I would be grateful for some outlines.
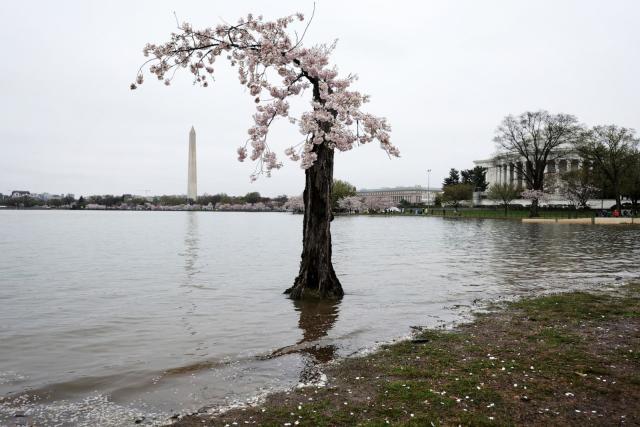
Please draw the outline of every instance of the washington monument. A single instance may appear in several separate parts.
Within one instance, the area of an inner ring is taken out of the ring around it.
[[[191,200],[197,200],[197,174],[196,151],[196,134],[193,125],[189,134],[189,145],[188,168],[188,181],[187,198]]]

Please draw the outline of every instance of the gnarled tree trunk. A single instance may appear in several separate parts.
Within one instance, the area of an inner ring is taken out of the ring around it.
[[[322,143],[314,147],[317,158],[313,166],[306,170],[306,181],[303,195],[304,203],[303,246],[301,258],[300,270],[293,286],[285,291],[292,299],[323,298],[341,298],[344,293],[332,265],[332,253],[330,225],[332,219],[331,202],[331,194],[333,179],[333,173],[334,151]]]

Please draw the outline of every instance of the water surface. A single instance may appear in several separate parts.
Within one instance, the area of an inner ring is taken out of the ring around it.
[[[299,304],[281,295],[292,283],[300,261],[302,217],[298,215],[269,213],[43,211],[0,211],[0,397],[0,425],[11,421],[16,411],[23,411],[42,425],[119,425],[160,422],[175,413],[240,401],[263,392],[317,379],[317,363],[352,354],[409,333],[412,325],[435,326],[458,319],[462,309],[478,301],[535,292],[585,287],[640,276],[640,227],[532,224],[495,220],[463,220],[415,217],[337,217],[333,223],[334,265],[347,295],[337,304]]]

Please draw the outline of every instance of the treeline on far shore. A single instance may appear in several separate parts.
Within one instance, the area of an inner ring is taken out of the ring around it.
[[[97,195],[74,197],[70,195],[52,198],[43,198],[35,194],[23,194],[18,197],[7,196],[0,199],[0,206],[11,208],[42,208],[65,209],[130,209],[175,208],[193,206],[243,209],[250,206],[268,210],[282,208],[289,199],[285,194],[275,197],[262,197],[259,192],[251,192],[241,196],[231,196],[224,193],[200,196],[195,200],[190,200],[184,195],[139,196],[126,194],[120,195]]]

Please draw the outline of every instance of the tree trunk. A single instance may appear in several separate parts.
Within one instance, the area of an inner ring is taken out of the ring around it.
[[[537,199],[533,199],[530,206],[530,211],[529,216],[533,218],[534,217],[538,217],[539,215],[539,200]]]
[[[293,299],[307,299],[311,298],[334,299],[341,298],[344,293],[332,265],[332,252],[330,228],[330,223],[333,218],[331,208],[331,194],[333,178],[333,171],[334,151],[323,143],[315,146],[313,151],[318,155],[314,165],[305,172],[306,178],[305,189],[303,194],[304,204],[303,247],[299,273],[292,287],[284,291]]]

